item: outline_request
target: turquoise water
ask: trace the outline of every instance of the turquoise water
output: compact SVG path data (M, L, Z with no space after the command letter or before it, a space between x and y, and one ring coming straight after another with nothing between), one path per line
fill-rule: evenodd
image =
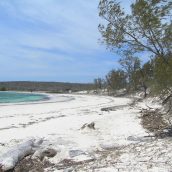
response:
M0 90L0 103L14 103L29 102L38 101L42 100L47 99L47 96L46 95L38 94L26 93L10 92L1 92Z

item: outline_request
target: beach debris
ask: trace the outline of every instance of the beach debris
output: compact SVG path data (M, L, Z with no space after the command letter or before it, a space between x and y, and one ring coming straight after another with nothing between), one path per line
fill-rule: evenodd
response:
M104 144L100 144L100 147L104 150L115 150L120 149L120 146L118 144L112 143L106 143Z
M39 146L42 142L42 140L41 138L38 142L36 139L31 139L29 140L28 140L11 148L5 153L0 156L0 171L4 171L3 172L13 169L18 162L21 161L25 156L35 153L33 152L37 150L35 148Z
M114 111L125 108L129 105L118 105L116 106L109 107L101 108L101 111L110 112L110 111Z
M87 128L95 130L95 123L93 122L89 123L90 124L86 123L81 127L82 130L86 128Z
M65 159L60 162L60 163L55 166L58 170L65 169L65 170L70 169L72 169L72 166L76 166L85 164L91 162L95 160L95 158L89 155L80 155L78 156L77 156L71 159Z
M0 143L0 146L5 146L5 143Z
M75 170L73 169L75 168L71 167L63 170L65 171L63 172L73 172Z
M15 168L14 167L14 172L44 172L44 161L43 163L40 159L36 158L38 159L32 159L32 158L31 154L30 156L28 156L24 158L18 163L17 164Z
M57 151L55 149L51 148L43 148L45 149L40 149L35 152L32 157L32 159L37 159L37 158L41 160L41 162L44 158L45 157L51 157L51 158L55 156L57 153Z
M86 153L84 151L80 150L70 150L69 153L70 158L73 158L80 155L86 155Z

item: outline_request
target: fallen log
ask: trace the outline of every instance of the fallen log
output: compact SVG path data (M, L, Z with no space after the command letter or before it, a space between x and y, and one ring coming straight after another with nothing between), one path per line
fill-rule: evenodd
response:
M42 143L42 141L38 141L38 142L34 139L30 139L32 140L29 140L11 148L11 149L2 155L0 157L0 171L4 172L10 170L14 168L16 164L26 156L34 153L35 152L34 148L38 146L38 145Z

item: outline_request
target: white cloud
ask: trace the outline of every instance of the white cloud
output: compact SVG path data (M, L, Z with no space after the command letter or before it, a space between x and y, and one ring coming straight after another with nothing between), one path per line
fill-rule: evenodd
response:
M82 75L95 76L102 75L106 72L111 69L111 66L116 65L116 62L112 63L112 57L108 58L108 51L105 56L106 51L104 46L102 46L98 43L98 39L101 37L98 31L99 18L98 15L98 6L99 0L73 0L75 1L67 0L0 0L0 21L1 19L0 28L0 67L1 72L5 71L11 74L18 71L18 75L21 75L21 70L25 71L27 77L31 72L41 76L47 76L61 75L65 69L65 75ZM123 1L127 9L128 7L128 1L124 0ZM56 67L52 66L56 63ZM6 68L10 65L9 69Z
M22 0L17 0L12 3L8 0L1 0L0 5L7 9L8 13L11 17L22 21L29 22L34 25L38 25L37 29L31 31L27 28L21 29L15 33L17 38L16 41L22 44L43 48L58 48L63 49L69 51L91 51L101 49L97 41L99 37L99 34L97 29L98 23L98 13L97 9L98 1L87 0L87 2L83 4L83 0L78 0L72 1L66 0L62 2L58 1L50 0L45 0L41 1L39 0L35 1L31 0L30 1ZM47 28L41 28L42 24L47 26ZM21 23L21 28L23 27Z

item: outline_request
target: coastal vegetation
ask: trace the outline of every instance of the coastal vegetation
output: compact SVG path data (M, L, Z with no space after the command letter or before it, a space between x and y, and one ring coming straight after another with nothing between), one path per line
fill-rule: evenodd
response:
M141 90L144 90L144 95L146 98L148 87L152 94L167 94L172 95L171 89L172 87L172 18L172 2L167 0L137 0L131 4L131 11L126 14L120 3L116 1L106 0L101 0L99 4L99 13L100 17L104 20L103 24L99 24L99 30L102 36L102 41L107 47L111 51L117 53L122 57L119 61L121 68L119 69L110 71L105 78L106 84L106 88L113 90L117 90L120 88L125 88L129 92Z
M7 91L6 87L2 87L1 86L0 91Z
M32 92L37 91L44 91L49 92L60 93L69 92L70 90L74 92L77 91L88 90L93 89L93 84L89 84L72 83L54 82L25 82L19 81L17 82L0 82L0 88L3 88L2 92L3 90L4 92L4 88L9 90L22 91L28 91Z

